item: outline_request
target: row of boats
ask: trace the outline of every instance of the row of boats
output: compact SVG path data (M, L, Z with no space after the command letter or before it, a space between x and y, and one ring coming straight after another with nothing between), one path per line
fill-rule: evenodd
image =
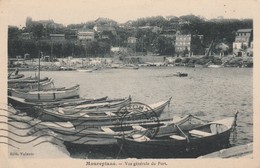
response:
M87 150L90 148L107 148L114 146L119 152L124 151L128 157L145 158L197 157L203 154L206 154L228 146L230 135L236 123L237 113L234 116L215 121L207 121L192 115L163 119L159 118L167 106L171 103L171 98L153 104L140 106L135 109L136 104L132 100L131 96L124 98L111 99L106 96L94 99L80 97L79 92L79 85L68 88L54 88L53 84L48 87L42 83L50 82L54 83L52 79L46 78L41 79L20 77L16 79L8 79L8 103L19 112L9 116L12 120L23 121L23 116L18 115L23 112L34 119L27 121L33 125L35 130L47 129L52 131L64 141L64 144L70 148L83 148Z

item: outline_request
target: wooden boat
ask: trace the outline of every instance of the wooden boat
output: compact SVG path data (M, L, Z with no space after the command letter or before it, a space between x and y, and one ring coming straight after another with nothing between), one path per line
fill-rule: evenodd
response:
M8 79L19 79L24 77L24 74L18 74L16 75L12 75L8 76Z
M44 78L41 78L38 82L38 79L36 78L31 78L17 79L12 79L8 80L8 85L12 84L16 83L14 84L21 83L36 83L46 81L50 79L47 77Z
M71 122L44 122L40 123L40 128L47 128L53 131L61 137L66 143L70 143L76 145L116 145L117 141L114 136L119 136L131 134L138 132L141 133L148 134L147 130L154 131L158 128L161 128L156 131L156 136L160 136L172 133L178 129L173 125L178 123L183 130L185 130L192 127L196 127L201 126L203 122L200 120L198 120L191 115L187 115L187 116L176 119L166 119L157 121L147 120L141 120L136 123L130 123L126 125L125 124L106 126L102 126L97 128L85 129L87 128L80 129L76 129ZM189 122L194 119L198 122Z
M49 90L33 91L29 91L27 92L23 91L19 91L15 89L8 89L9 95L12 96L21 98L25 99L29 101L48 101L59 100L68 98L79 97L79 85L78 85L60 90Z
M223 65L219 65L211 64L207 66L209 67L207 68L221 68L225 66Z
M29 115L35 116L35 112L33 107L47 108L62 107L70 106L75 105L73 106L84 104L90 104L100 102L110 101L109 100L107 96L95 99L83 98L77 98L67 99L48 101L29 101L25 99L11 96L8 96L8 104L10 104L15 108L21 110L25 112Z
M69 114L84 113L89 113L93 112L97 113L98 112L103 113L107 111L116 111L121 107L126 105L130 103L132 99L131 100L131 96L128 97L123 99L114 99L106 101L89 104L83 104L70 106L68 107L52 109L53 110L59 111L65 114Z
M94 70L90 69L78 69L75 71L80 72L92 72Z
M43 121L70 121L74 126L78 128L83 127L94 127L111 125L115 124L119 124L123 121L122 120L125 115L128 115L128 120L133 122L137 120L137 121L140 120L145 117L148 118L155 117L159 117L165 108L166 106L170 104L171 98L170 99L153 104L150 105L151 109L141 113L131 113L131 111L122 113L117 112L106 111L102 113L91 112L85 113L66 114L62 111L48 109L44 109L36 107L35 111L39 114L38 115L37 117Z
M37 82L33 83L16 83L8 84L8 88L19 89L17 90L27 91L31 91L38 90L38 87L40 91L41 90L49 89L53 88L53 79L49 78L48 80L40 82L39 85Z
M182 77L187 77L189 75L186 73L178 72L172 75L175 75L173 76Z
M123 147L124 151L128 153L128 155L132 157L143 158L156 158L187 157L197 157L203 154L207 154L225 147L225 146L229 145L229 140L232 129L235 125L237 114L237 112L234 117L231 117L216 121L210 122L199 127L186 130L183 130L176 124L178 131L176 131L170 135L163 136L150 138L144 135L136 134L129 136L125 136L117 137L117 141L119 145Z
M64 66L60 67L60 70L65 71L75 71L76 69L76 68Z

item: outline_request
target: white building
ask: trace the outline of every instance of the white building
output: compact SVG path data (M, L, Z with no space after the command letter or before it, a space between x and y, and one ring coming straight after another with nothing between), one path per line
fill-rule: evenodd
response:
M94 39L94 31L92 30L79 30L78 33L78 39L80 40L93 41Z

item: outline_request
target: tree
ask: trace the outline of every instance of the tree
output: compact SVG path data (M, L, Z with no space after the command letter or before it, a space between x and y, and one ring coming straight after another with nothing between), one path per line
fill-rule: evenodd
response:
M43 35L43 25L39 23L34 23L30 28L30 30L33 34L34 37L39 40Z

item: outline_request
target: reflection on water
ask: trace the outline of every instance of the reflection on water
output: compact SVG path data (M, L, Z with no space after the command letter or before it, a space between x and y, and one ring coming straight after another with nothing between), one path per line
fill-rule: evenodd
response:
M97 97L108 96L112 98L125 97L131 95L134 101L146 103L154 103L158 101L165 100L172 96L170 107L165 110L161 117L163 118L170 117L177 115L193 114L208 120L217 120L228 116L232 116L237 111L239 111L236 134L237 138L230 144L235 145L245 144L253 141L253 90L253 84L252 69L240 68L200 68L170 67L151 67L149 68L140 68L139 70L123 69L108 69L97 71L90 73L82 73L73 71L55 72L42 72L40 76L53 78L56 86L71 86L75 84L80 84L81 88L81 96L85 96L90 98ZM171 75L178 71L188 73L188 77L176 77ZM26 75L34 75L34 72L27 72Z

